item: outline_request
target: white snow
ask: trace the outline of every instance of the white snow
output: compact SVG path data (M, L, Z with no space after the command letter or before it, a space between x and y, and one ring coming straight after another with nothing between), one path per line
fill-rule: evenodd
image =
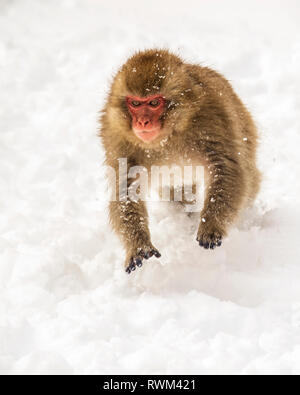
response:
M194 1L186 2L171 0L145 2L138 0L119 1L81 0L1 0L0 11L0 372L14 374L64 373L87 374L205 373L212 374L300 373L300 248L299 244L300 96L300 6L298 0ZM123 270L124 254L118 240L109 229L105 199L106 189L102 164L103 154L97 134L97 119L110 83L112 74L135 50L155 46L171 48L189 61L211 66L225 74L254 115L261 133L259 164L264 174L263 186L256 204L232 230L223 247L214 252L201 250L195 240L197 221L163 202L150 207L153 242L163 255L159 262L154 259L129 277Z

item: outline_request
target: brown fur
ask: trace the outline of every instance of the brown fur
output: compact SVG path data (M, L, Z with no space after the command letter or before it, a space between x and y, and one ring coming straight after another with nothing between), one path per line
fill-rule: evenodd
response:
M129 59L116 75L101 119L101 136L106 153L106 164L118 169L118 158L127 158L129 166L140 165L149 168L153 165L168 165L176 163L183 165L186 157L195 165L205 165L209 176L209 184L201 217L197 239L205 248L217 245L226 234L229 226L237 217L240 211L256 197L260 183L260 174L256 166L257 131L250 114L233 90L230 84L223 76L208 68L185 63L178 57L164 50L153 50L138 53ZM146 207L143 202L135 203L111 202L110 207L110 218L115 231L120 235L127 252L126 266L139 256L143 257L153 248L149 233ZM163 117L163 126L159 137L149 145L137 138L132 131L131 120L125 102L126 95L148 96L161 93L167 100L167 108Z

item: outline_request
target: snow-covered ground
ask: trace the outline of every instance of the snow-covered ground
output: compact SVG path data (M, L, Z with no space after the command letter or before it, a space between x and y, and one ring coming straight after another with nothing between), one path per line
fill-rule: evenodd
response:
M300 373L300 247L299 243L300 149L300 7L299 0L253 0L241 1L191 0L187 2L172 0L108 0L0 0L0 373L73 373L77 374L122 373L206 373L211 374ZM253 113L261 133L259 164L264 174L262 189L256 204L232 230L223 247L215 252L200 249L195 240L196 222L174 208L164 204L150 206L153 242L163 254L159 264L155 259L128 277L123 270L124 254L118 240L109 229L105 198L106 194L102 163L103 153L97 134L97 120L112 74L134 50L155 46L171 48L189 61L211 66L225 74Z

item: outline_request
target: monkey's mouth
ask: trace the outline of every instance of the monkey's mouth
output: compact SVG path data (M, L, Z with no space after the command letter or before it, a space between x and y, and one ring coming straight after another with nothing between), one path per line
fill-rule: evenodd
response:
M155 139L156 139L159 134L159 129L154 129L146 131L142 131L140 130L134 129L134 132L138 138L147 143L149 143Z

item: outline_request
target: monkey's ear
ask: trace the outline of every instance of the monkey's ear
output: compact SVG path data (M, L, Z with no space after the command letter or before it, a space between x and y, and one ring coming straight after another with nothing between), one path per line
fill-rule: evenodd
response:
M124 103L126 104L126 95L127 97L129 91L127 87L125 75L123 73L123 67L117 74L113 81L110 92L109 99L111 100L111 104L114 105L121 106L123 102Z

